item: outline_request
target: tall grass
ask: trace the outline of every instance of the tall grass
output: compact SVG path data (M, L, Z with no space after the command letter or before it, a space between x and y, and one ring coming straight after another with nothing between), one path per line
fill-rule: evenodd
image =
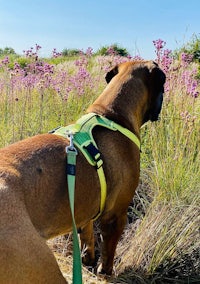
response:
M148 123L142 127L141 132L142 143L141 164L141 183L133 203L136 207L132 207L130 212L136 221L128 225L117 248L114 279L109 279L110 283L169 283L177 281L198 281L200 272L199 260L200 234L199 230L200 218L200 143L199 139L200 119L199 82L196 76L198 65L188 61L184 55L178 60L173 59L171 52L164 49L165 42L159 40L154 42L157 54L157 60L166 73L167 77L163 109L160 122L154 123ZM0 62L0 147L33 135L46 132L60 125L65 125L77 119L101 92L106 84L104 80L105 73L115 64L131 59L112 55L104 57L93 56L87 53L67 60L59 56L46 60L38 59L38 45L35 51L31 50L27 52L25 57L16 59L2 58ZM99 280L91 273L87 275L84 269L84 279L89 283L104 283L104 280ZM61 260L59 255L58 260L62 268L69 265L68 260ZM188 264L185 259L191 257L192 267L188 268ZM62 241L64 248L66 242Z
M189 88L186 84L191 84L191 77L183 83L182 79L186 71L192 74L191 70L196 70L193 64L184 64L176 61L172 61L167 72L166 94L165 96L161 119L158 123L153 124L149 123L141 129L143 147L141 156L142 160L141 180L150 187L150 194L152 201L147 208L146 213L136 231L134 226L129 226L125 233L122 243L118 249L118 258L120 261L116 263L118 274L122 273L120 279L124 279L124 272L128 267L130 271L125 273L131 278L137 278L135 274L137 272L139 278L136 283L172 283L191 283L200 281L200 232L199 228L200 220L200 144L199 136L200 122L200 103L198 95L198 85L194 91L196 95L188 92ZM177 71L177 64L180 66ZM196 83L195 76L192 76ZM192 255L196 255L195 259ZM143 282L145 278L147 282ZM189 262L193 264L188 265Z

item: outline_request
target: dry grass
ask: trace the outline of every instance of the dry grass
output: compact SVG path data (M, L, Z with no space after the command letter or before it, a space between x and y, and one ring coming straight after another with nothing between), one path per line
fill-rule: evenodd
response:
M84 283L134 283L138 284L149 283L199 283L200 261L200 256L199 252L200 244L200 233L199 229L200 219L200 210L198 205L185 206L175 208L168 203L157 206L155 202L150 203L149 190L145 185L141 184L130 208L130 211L134 207L140 210L141 214L137 214L138 210L126 219L130 222L127 226L117 248L114 267L114 272L112 277L106 279L97 277L94 272L89 271L86 267L83 267L83 277ZM60 237L48 242L54 252L62 272L68 281L71 281L72 263L71 250L72 248L71 235L64 237ZM97 241L97 249L100 250L99 235L99 228L97 223L95 226L95 234Z

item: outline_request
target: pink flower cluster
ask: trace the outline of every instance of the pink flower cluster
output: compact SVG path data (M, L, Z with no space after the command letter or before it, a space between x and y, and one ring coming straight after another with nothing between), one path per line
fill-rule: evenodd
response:
M131 56L123 57L114 54L110 49L110 55L106 56L97 56L93 57L93 50L90 46L85 52L81 52L76 60L68 64L68 61L58 66L48 63L47 60L41 60L38 54L42 46L37 45L33 48L23 52L26 60L25 64L21 64L17 61L14 63L12 68L10 68L10 60L8 56L4 58L0 61L0 93L7 86L9 80L13 91L17 95L19 90L27 90L34 89L38 91L50 90L60 97L63 101L67 100L70 94L80 97L86 92L99 92L99 85L106 84L103 80L106 72L116 65L120 63L132 60L141 60L141 56L129 57ZM167 43L160 39L153 41L156 54L156 60L167 75L167 81L165 85L165 91L168 98L173 91L174 84L180 84L185 93L193 98L197 98L199 94L199 82L197 78L197 70L195 66L191 69L191 58L186 54L182 54L179 67L174 68L175 62L171 50L165 49L164 48ZM62 56L55 48L52 53L52 57L55 58ZM5 83L5 77L1 76L4 71L8 73L7 80Z
M55 58L62 56L62 53L57 51L57 50L55 47L52 52L52 57Z
M24 50L23 52L25 56L25 57L32 58L36 58L37 60L39 51L41 48L41 46L37 44L35 44L35 51L33 47L32 47L28 50Z
M110 46L107 50L107 55L116 55L116 52L112 46Z
M192 55L184 53L181 54L180 63L179 67L173 68L176 64L171 50L165 49L164 48L166 44L166 42L160 39L156 40L154 40L153 43L155 47L155 52L157 57L156 60L161 68L163 69L167 76L167 81L165 85L165 91L167 95L170 95L171 89L172 88L174 84L181 84L181 88L186 92L186 94L196 99L199 95L199 81L197 78L197 67L191 68L191 64L193 57Z
M185 65L190 64L191 63L193 59L193 55L192 54L184 53L185 52L181 53L181 60L184 66Z
M1 67L4 65L8 65L10 61L9 62L9 57L7 55L1 62Z
M172 51L164 48L166 44L166 42L160 39L156 40L154 40L153 43L155 48L155 52L157 57L156 60L163 70L166 72L169 70L170 66L171 65L173 60L172 57Z
M182 74L182 81L184 86L185 86L187 94L191 96L192 97L197 98L199 96L199 92L198 89L199 83L197 79L196 78L197 73L197 69L191 69L187 70L184 70Z
M92 47L88 47L85 54L87 55L85 56L89 56L89 57L93 55L93 48Z
M187 122L191 122L192 123L196 120L196 116L194 116L187 111L183 111L185 112L181 112L180 117L181 115L181 118L185 120Z
M163 49L166 44L166 42L161 39L156 39L158 40L153 40L153 43L156 49L156 51L158 51L162 49Z

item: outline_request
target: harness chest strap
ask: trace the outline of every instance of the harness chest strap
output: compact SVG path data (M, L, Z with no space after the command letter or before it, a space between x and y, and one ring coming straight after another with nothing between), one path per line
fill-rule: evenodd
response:
M68 138L69 133L73 134L73 142L76 147L81 151L89 163L96 168L99 178L101 190L101 194L100 209L98 215L93 219L97 219L101 214L104 208L106 199L107 192L107 188L105 176L103 168L103 162L102 158L92 134L92 130L93 130L95 126L100 126L105 127L113 131L119 131L137 145L138 148L140 148L140 142L137 136L133 133L127 129L116 123L102 116L98 115L94 113L89 113L80 118L76 123L65 127L61 127L55 130L52 134L60 135L66 138Z

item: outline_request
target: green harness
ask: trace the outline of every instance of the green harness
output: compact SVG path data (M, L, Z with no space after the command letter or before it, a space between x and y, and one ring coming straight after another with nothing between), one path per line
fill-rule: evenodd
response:
M105 127L113 131L119 131L127 137L133 142L140 148L140 142L137 136L127 129L114 122L110 120L105 117L98 115L95 113L88 113L80 118L75 124L69 125L65 127L61 127L55 130L53 133L54 134L62 136L69 139L69 134L73 134L73 142L76 147L81 151L89 163L96 168L99 178L101 189L101 197L100 208L99 212L95 218L96 220L100 216L104 208L105 204L106 196L107 192L107 188L105 176L103 169L103 161L97 145L94 139L92 134L92 130L97 126Z
M61 127L57 129L50 132L56 135L59 135L68 139L69 139L70 143L66 148L67 158L67 179L68 183L69 199L72 216L73 234L73 284L82 284L82 280L81 259L78 236L76 226L74 215L74 204L76 165L76 159L77 151L74 145L81 151L89 163L96 168L99 178L101 189L101 197L99 213L95 217L96 220L101 214L104 208L106 199L107 191L107 186L105 176L103 169L103 162L102 158L92 134L92 130L97 126L102 126L114 131L119 131L127 137L132 141L140 148L140 142L136 135L135 135L127 129L108 119L102 116L98 115L94 113L90 113L85 115L81 118L74 124L65 127Z

